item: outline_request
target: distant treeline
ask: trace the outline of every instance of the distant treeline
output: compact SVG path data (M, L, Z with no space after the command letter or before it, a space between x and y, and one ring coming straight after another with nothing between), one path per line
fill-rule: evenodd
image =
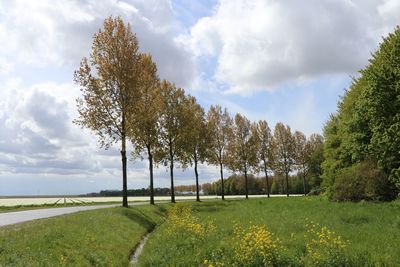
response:
M86 194L80 196L95 197L114 197L118 196L118 197L123 195L122 190L102 190L99 192L95 192ZM196 190L196 189L195 185L181 185L175 187L176 193L178 195L186 195L195 194ZM139 189L128 189L128 196L150 196L150 188L141 188ZM159 196L169 196L171 195L170 188L154 188L154 195Z
M94 197L107 197L122 196L122 190L102 190L99 192L95 192L86 194L85 196ZM139 189L128 189L128 196L150 196L150 192L149 188L143 188ZM160 196L169 196L170 194L170 189L168 188L154 188L154 191L155 195Z
M245 181L243 176L234 174L225 180L224 193L226 195L245 195ZM248 186L249 194L257 195L267 194L267 185L265 177L256 177L253 175L248 175ZM269 176L268 178L270 189L270 193L275 194L286 194L286 188L285 177L282 175L277 175L275 176ZM289 192L292 194L303 194L304 192L302 175L290 175ZM201 186L204 195L221 195L221 181L219 180L212 183L206 183ZM319 176L313 176L306 180L306 193L318 193L319 187L321 180Z
M245 195L245 181L243 176L241 175L234 174L225 179L224 194L227 195ZM253 175L248 175L248 184L249 194L256 195L266 194L267 183L265 177L256 177ZM285 177L282 175L277 175L275 176L269 176L270 193L275 194L286 194L286 188ZM299 174L290 176L289 191L292 194L304 194L303 182L301 174L300 172ZM200 190L203 195L221 195L221 180L210 183L204 183L200 185ZM319 186L321 182L319 175L313 176L310 175L306 181L306 193L319 193ZM175 191L177 195L196 195L196 184L191 185L183 185L175 186ZM100 192L87 194L84 196L97 197L105 197L122 196L122 190L101 190ZM128 196L150 196L150 188L142 188L140 189L128 189ZM170 196L170 188L155 188L154 192L156 196Z

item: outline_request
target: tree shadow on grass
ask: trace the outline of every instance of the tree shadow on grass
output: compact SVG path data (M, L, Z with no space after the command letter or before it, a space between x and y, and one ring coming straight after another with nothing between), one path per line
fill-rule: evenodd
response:
M136 209L124 209L121 213L129 219L137 223L149 231L153 230L156 227L157 223L150 217L141 211Z
M166 217L167 211L167 209L165 207L156 205L155 207L157 208L157 209L154 213L160 216L161 217Z
M340 217L341 221L346 222L344 223L356 225L366 224L370 222L370 218L366 216L360 215L348 215L346 216L342 216Z
M226 208L232 204L231 201L230 201L224 200L226 201L216 202L202 202L196 205L193 205L192 209L196 212L218 212Z

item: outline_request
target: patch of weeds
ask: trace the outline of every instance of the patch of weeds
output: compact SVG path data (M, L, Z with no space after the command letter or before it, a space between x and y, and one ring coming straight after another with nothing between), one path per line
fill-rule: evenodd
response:
M339 219L342 219L340 220L348 224L358 225L365 224L369 223L370 221L369 217L361 215L351 215L347 216L343 216Z

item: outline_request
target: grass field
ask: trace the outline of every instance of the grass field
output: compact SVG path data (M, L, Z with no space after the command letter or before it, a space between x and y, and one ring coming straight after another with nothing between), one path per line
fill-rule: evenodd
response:
M294 198L254 199L246 201L206 202L198 204L189 203L181 204L193 210L188 214L184 212L179 216L187 218L182 221L173 221L174 216L156 230L154 234L150 237L139 260L140 266L229 266L233 264L232 259L236 258L236 262L240 267L240 259L247 254L254 255L263 250L276 251L286 256L276 266L287 264L305 266L344 266L400 266L400 201L389 203L339 203L329 202L316 197L308 198ZM265 226L274 236L266 236L263 227L248 229L249 225ZM248 258L243 266L260 266L256 258L253 265ZM310 256L311 252L322 254L321 261ZM247 233L241 235L235 234L235 227ZM313 225L318 223L313 232L309 230ZM313 245L311 238L316 239L319 243ZM269 238L272 243L262 240L263 237ZM343 248L335 243L343 242ZM306 243L311 243L309 252L307 247ZM327 233L328 230L336 233L334 234ZM272 244L277 244L278 248L274 248ZM325 225L327 230L320 230ZM252 240L246 243L246 238ZM324 238L320 236L326 234Z
M400 247L397 242L400 238L400 200L389 203L335 203L315 197L304 198L262 198L246 200L206 201L200 203L190 202L152 206L147 205L128 208L114 208L83 212L10 226L0 228L0 266L127 266L129 255L145 233L156 227L145 246L139 260L139 266L233 266L260 266L260 257L275 266L371 266L400 266ZM312 240L320 241L312 244ZM167 220L161 225L167 215ZM324 226L326 230L320 230Z
M56 197L25 197L21 198L9 197L0 198L0 213L47 208L69 207L78 206L96 205L113 204L121 204L122 198L120 197L68 197L64 198ZM142 202L149 202L149 197L128 197L129 203ZM170 202L170 196L156 196L154 200L158 203ZM186 201L195 200L196 196L176 196L176 201ZM201 196L201 200L215 200L220 198L220 196ZM231 196L224 196L228 199L243 199L245 195L233 195ZM250 198L261 198L266 197L265 195L251 195ZM270 195L273 197L286 197L283 195ZM299 195L291 195L294 196L301 196Z
M163 220L163 208L146 205L138 207L126 209L120 207L83 212L10 226L0 228L0 266L127 266L130 252L146 232L153 228Z

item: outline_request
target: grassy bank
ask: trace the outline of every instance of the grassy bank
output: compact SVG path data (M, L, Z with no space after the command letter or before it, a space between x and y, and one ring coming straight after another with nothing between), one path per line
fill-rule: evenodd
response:
M338 265L359 266L400 266L400 247L397 243L400 239L400 202L382 203L336 203L316 198L272 198L270 199L253 199L245 201L226 201L195 203L186 203L174 210L167 222L158 228L150 238L139 260L140 266L210 266L228 266L235 262L255 262L254 266L259 266L261 257L266 258L277 265L289 264L303 266L323 265L328 266Z
M0 266L128 266L128 255L146 232L159 225L149 239L139 260L139 266L230 266L234 264L241 266L262 266L262 262L278 266L335 266L400 266L400 247L397 242L400 238L400 202L382 203L334 203L316 197L312 198L282 198L216 201L206 201L201 203L189 202L174 205L166 204L153 207L148 205L124 209L120 207L88 211L0 228ZM165 209L168 209L168 219L163 225Z
M81 212L64 216L46 219L10 226L0 228L0 266L128 266L128 257L132 248L139 242L141 237L148 231L153 228L163 220L163 207L151 207L147 205L125 209L120 207Z

